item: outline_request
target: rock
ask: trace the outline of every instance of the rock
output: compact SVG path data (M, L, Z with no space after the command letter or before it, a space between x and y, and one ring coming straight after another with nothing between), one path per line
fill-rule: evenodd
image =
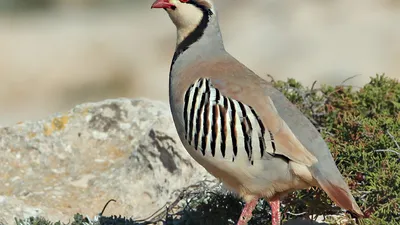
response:
M9 127L0 128L0 206L0 222L14 225L14 217L25 218L32 216L42 216L54 221L68 222L76 212L92 218L101 211L105 203L111 198L118 201L109 205L104 215L121 215L138 219L148 216L177 196L176 191L201 180L206 179L214 180L207 172L192 159L184 149L176 133L168 105L164 103L141 99L136 100L124 99L117 99L80 105L65 113L59 113L39 122L25 122Z

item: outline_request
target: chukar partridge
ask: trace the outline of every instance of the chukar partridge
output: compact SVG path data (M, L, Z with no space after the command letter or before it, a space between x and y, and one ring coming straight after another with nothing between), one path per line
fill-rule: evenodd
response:
M280 224L279 201L280 197L292 191L313 186L320 186L336 204L360 216L364 216L335 164L328 147L316 129L308 119L276 89L269 83L262 79L233 57L225 50L214 5L210 0L157 0L152 4L152 8L164 8L177 28L177 43L170 70L169 85L170 106L177 131L183 144L191 156L209 172L221 180L224 184L243 198L246 204L237 224L247 224L259 198L267 198L272 210L272 225Z

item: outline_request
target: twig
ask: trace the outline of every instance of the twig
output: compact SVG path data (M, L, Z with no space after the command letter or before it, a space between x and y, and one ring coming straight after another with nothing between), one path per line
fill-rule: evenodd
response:
M317 80L315 80L312 85L311 88L311 93L314 89L314 87L317 82Z
M400 152L397 151L392 149L377 149L379 150L375 150L375 152L389 152L397 154L399 156L400 156ZM398 142L396 141L395 137L391 134L389 130L386 130L386 132L391 139L392 139L395 144L398 150L399 149L400 151L400 146Z
M341 84L343 85L344 83L350 80L355 78L356 77L361 75L362 74L357 74L355 75L354 75L345 79L346 80L343 80Z
M271 74L267 74L267 78L268 77L272 80L269 82L274 83L275 83L275 79L274 78Z
M149 223L154 224L160 222L164 222L165 218L169 216L173 216L177 214L174 212L170 213L181 201L181 200L185 199L188 206L188 202L192 196L196 196L202 194L200 193L210 188L207 186L211 183L214 183L214 181L205 179L205 180L199 182L182 189L174 191L173 193L175 193L179 192L178 196L172 203L168 203L164 205L161 207L151 215L149 217L135 221L135 222L139 222L148 224ZM218 187L219 184L217 184L213 187ZM194 188L197 191L193 191Z
M379 150L375 150L375 152L391 152L396 154L400 156L400 152L394 151L396 150L388 149L377 149Z
M393 135L388 131L390 130L388 130L386 131L389 136L394 142L398 149L400 150L400 146Z
M138 220L135 222L149 222L152 218L157 217L158 217L166 211L164 210L163 212L159 213L161 211L165 208L168 208L166 207L168 203L165 204L157 210L151 215L148 217L144 219Z
M286 211L286 213L294 216L301 216L306 214L308 212L295 213L289 212L291 211Z
M361 86L349 85L340 85L340 86L345 87L349 87L361 89L363 88Z
M99 215L101 217L103 214L106 208L110 202L116 202L116 200L112 199L110 199L105 205Z

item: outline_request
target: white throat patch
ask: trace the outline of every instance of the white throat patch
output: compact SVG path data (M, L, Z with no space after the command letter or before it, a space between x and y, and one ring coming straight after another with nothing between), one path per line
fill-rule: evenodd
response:
M199 24L203 16L203 12L198 8L192 4L182 3L178 0L174 1L171 1L171 3L175 4L176 8L175 11L171 9L167 10L170 17L173 22L177 28L177 44L178 44L184 40Z

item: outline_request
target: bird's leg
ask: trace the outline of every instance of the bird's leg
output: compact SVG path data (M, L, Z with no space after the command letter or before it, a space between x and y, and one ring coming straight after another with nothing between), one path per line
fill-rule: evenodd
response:
M247 223L252 217L252 212L256 206L258 202L258 198L254 198L249 202L246 203L244 208L243 209L238 222L237 225L247 225Z
M280 216L281 218L280 209L280 201L281 200L277 199L269 202L271 208L272 214L271 212L272 218L272 225L280 225Z

